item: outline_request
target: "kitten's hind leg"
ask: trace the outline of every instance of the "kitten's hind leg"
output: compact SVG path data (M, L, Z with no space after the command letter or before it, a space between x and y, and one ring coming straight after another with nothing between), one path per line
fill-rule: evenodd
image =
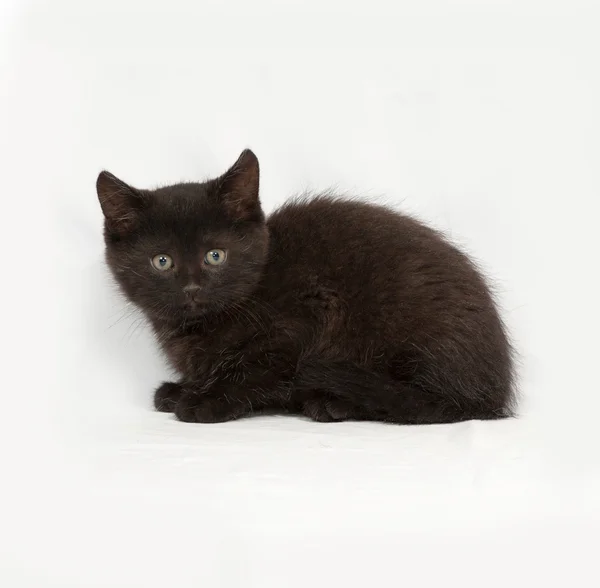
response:
M294 400L302 413L315 420L322 422L328 422L348 420L386 420L386 413L377 392L385 393L382 378L366 369L347 361L324 360L317 358L308 358L300 362L294 382Z
M154 405L156 410L162 412L174 412L175 408L181 397L183 390L182 386L180 384L172 382L165 382L156 389L154 396Z
M349 402L331 395L321 390L314 390L301 404L301 413L314 420L320 422L335 422L347 420L356 420L362 418L359 409Z

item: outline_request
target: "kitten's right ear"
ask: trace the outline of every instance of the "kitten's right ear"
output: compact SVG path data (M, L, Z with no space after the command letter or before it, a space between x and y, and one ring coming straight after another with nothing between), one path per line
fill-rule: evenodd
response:
M137 227L139 214L144 205L144 199L141 193L106 170L99 174L96 184L98 197L106 222L107 228L111 232L122 236L132 231Z

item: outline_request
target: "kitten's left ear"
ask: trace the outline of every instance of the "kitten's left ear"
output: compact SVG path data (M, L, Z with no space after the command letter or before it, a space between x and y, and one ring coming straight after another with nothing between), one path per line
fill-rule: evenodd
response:
M103 171L99 174L96 185L98 197L106 220L106 225L109 231L115 234L123 236L133 231L138 226L139 214L145 203L141 193L107 171Z
M259 199L259 164L256 156L251 150L245 149L236 162L219 180L219 193L220 199L229 217L236 221L260 221L264 219Z

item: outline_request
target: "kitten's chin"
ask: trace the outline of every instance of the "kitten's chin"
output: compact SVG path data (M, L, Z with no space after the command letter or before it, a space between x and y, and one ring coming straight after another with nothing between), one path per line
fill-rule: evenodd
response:
M191 320L202 319L210 314L210 310L207 308L201 308L191 311L186 311L182 314L182 318L189 321Z

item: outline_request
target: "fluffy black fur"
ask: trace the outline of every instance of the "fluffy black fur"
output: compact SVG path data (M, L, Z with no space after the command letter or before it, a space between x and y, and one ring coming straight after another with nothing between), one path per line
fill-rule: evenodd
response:
M511 351L502 323L485 282L469 259L434 231L411 218L382 207L326 196L293 200L265 219L259 200L259 167L255 155L247 149L229 171L219 178L200 184L180 184L151 191L134 189L105 171L98 176L97 191L105 217L106 259L124 294L144 311L180 380L162 384L155 393L155 407L190 422L223 422L266 409L300 413L318 421L362 419L410 423L441 423L472 419L493 419L511 416L514 396ZM220 265L207 264L206 253L214 248L225 251L226 261ZM168 270L157 270L151 262L156 255L168 255L174 264Z

